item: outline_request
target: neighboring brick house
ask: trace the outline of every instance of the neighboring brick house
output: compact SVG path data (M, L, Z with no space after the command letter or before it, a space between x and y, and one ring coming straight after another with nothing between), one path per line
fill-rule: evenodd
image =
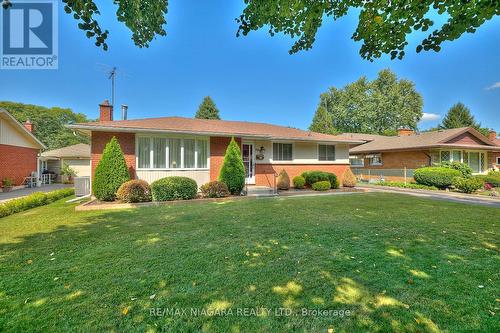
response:
M345 133L340 136L349 139L365 140L364 144L358 145L350 150L350 162L353 172L362 179L409 180L413 175L413 171L418 168L445 161L458 161L468 164L476 174L486 173L488 169L497 168L500 164L500 141L496 137L496 132L491 131L489 137L486 137L472 127L418 133L405 129L400 130L397 136L370 135L353 133Z
M38 155L45 146L34 136L33 132L34 128L32 123L28 121L23 125L20 123L10 114L6 110L0 109L0 182L6 178L11 179L15 185L21 185L25 177L31 176L32 172L38 172Z
M124 152L131 177L142 179L151 182L163 177L177 175L189 177L197 181L198 185L218 179L226 149L232 137L236 139L241 149L246 171L246 183L270 187L274 186L275 175L285 168L291 178L307 170L322 170L335 173L340 179L349 167L349 147L364 142L340 137L269 124L248 122L198 119L175 117L113 121L113 108L106 100L100 107L100 121L90 123L69 125L69 127L91 136L92 175L100 159L105 145L115 135Z

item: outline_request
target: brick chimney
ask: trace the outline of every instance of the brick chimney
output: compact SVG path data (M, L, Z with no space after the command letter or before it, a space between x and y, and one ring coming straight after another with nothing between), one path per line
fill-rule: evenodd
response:
M414 135L415 133L415 131L411 129L404 128L400 128L396 131L398 132L398 136L405 136Z
M113 121L113 106L111 105L110 104L108 100L104 100L104 102L103 103L99 105L100 111L100 121Z
M27 119L25 123L23 125L29 132L33 133L34 131L34 124L29 120L31 119Z
M492 129L489 131L488 138L491 142L492 141L496 140L497 136L497 134L495 130Z

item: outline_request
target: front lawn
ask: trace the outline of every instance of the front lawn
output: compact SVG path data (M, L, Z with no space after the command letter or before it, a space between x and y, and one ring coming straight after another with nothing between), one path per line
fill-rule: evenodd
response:
M345 195L184 204L119 211L74 212L74 206L61 201L0 219L0 331L62 331L269 332L325 332L331 327L335 332L398 331L405 332L474 331L497 332L500 324L499 235L500 209L424 199L403 195L379 193L361 193ZM302 313L302 309L331 311Z

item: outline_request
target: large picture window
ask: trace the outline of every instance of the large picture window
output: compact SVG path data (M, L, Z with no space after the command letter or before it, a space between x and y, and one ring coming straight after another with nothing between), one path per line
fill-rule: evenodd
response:
M467 165L472 169L474 173L480 173L484 172L486 167L485 163L486 159L486 156L484 152L473 151L451 150L453 151L442 150L440 153L440 162L461 162Z
M291 161L293 158L293 145L290 143L273 143L273 160L276 161Z
M137 142L137 165L138 169L184 169L207 168L208 162L208 141L201 139L191 139L156 137L138 137Z
M334 161L335 159L335 146L333 145L319 145L318 150L318 157L319 161Z

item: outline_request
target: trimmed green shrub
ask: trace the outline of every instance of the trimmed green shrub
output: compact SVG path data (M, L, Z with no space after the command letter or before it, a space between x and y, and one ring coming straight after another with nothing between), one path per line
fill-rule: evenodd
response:
M203 197L208 198L217 198L226 197L230 195L230 193L226 184L220 181L212 181L201 186L200 189L201 192Z
M225 155L223 164L221 168L219 176L219 180L226 184L231 194L235 194L236 195L240 194L243 189L245 182L245 170L239 146L233 137L230 142L227 148Z
M112 201L116 199L116 193L120 186L127 181L130 180L129 172L125 160L123 153L116 137L113 137L106 145L101 159L96 167L92 184L92 190L95 197L100 200L105 201Z
M492 187L500 187L500 176L498 176L487 174L489 175L478 175L473 178L475 178L480 180L484 183L488 183L492 185Z
M379 182L375 183L375 185L384 186L397 187L402 188L417 189L434 190L438 190L438 188L434 186L429 186L420 184L412 183L408 183L391 181L382 181L384 182Z
M310 186L315 183L321 181L329 181L331 185L331 188L338 188L340 185L338 180L335 174L327 172L314 170L312 171L307 171L302 173L302 175L305 179L307 185Z
M434 186L441 189L446 188L452 185L453 179L456 177L461 177L462 175L460 171L454 169L442 167L423 167L415 170L413 176L416 182L423 185Z
M305 186L306 182L304 177L302 176L297 176L293 178L293 180L294 188L299 189L303 189Z
M74 194L74 188L67 188L46 193L36 192L25 197L20 198L11 200L4 203L0 205L0 218L40 206L52 203L62 198L70 196Z
M500 171L491 170L488 172L488 176L490 176L499 177L500 179Z
M151 185L152 197L154 201L161 201L184 200L194 199L197 194L197 183L192 179L187 177L171 176L172 177L167 177L154 181Z
M316 191L325 191L330 189L331 188L331 184L330 182L326 180L327 181L319 181L312 184L312 189Z
M482 188L483 187L483 183L480 179L474 178L469 178L457 177L453 179L453 186L460 191L466 193L473 193Z
M282 169L279 174L277 180L277 188L281 190L288 190L290 187L290 179L287 173L284 169Z
M347 169L343 176L343 178L342 185L345 187L355 187L357 180L356 178L350 169Z
M117 199L123 202L130 203L144 202L148 202L152 201L151 189L149 185L146 181L142 180L134 179L136 180L131 180L124 183L120 186L116 194Z
M472 173L473 171L471 167L466 164L456 161L452 161L454 162L443 162L437 165L439 166L452 169L457 170L461 173L463 178L468 178L472 177Z

